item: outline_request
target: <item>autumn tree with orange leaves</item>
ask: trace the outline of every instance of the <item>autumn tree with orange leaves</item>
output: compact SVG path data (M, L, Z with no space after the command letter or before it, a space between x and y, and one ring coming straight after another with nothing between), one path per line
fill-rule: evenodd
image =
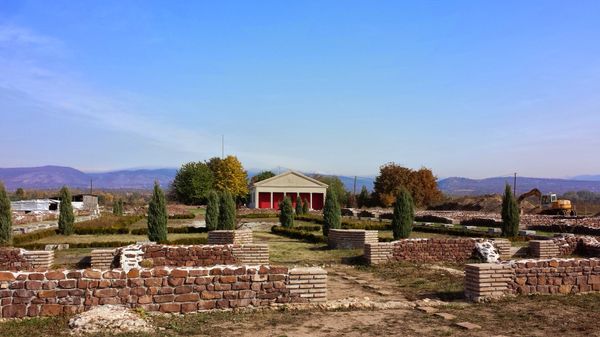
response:
M380 173L376 178L374 184L374 190L377 200L381 206L388 207L392 205L403 187L409 191L416 206L421 207L427 206L441 199L442 194L437 185L437 180L430 169L424 167L418 170L414 170L404 167L392 162L380 167Z

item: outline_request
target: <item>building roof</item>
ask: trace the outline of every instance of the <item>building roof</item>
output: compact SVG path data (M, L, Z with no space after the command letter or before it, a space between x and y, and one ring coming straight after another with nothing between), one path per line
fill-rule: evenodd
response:
M307 176L299 172L290 170L281 174L272 177L255 183L254 182L253 187L269 186L273 185L278 181L285 180L283 181L292 182L295 178L297 184L299 178L308 182L312 185L317 185L317 186L326 188L329 186L324 183L313 178ZM280 184L276 186L281 186Z

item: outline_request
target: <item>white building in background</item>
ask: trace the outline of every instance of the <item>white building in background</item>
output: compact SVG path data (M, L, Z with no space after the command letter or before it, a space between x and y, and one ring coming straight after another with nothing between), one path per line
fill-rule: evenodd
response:
M250 208L273 209L277 209L281 201L286 197L290 197L295 208L298 196L303 200L308 201L310 209L319 210L323 209L327 189L328 185L317 180L295 171L289 171L255 183L251 187L251 200L249 206Z
M11 202L11 210L18 212L38 212L53 211L57 211L59 208L60 201L56 200L48 199L34 199L32 200L27 200L15 201Z

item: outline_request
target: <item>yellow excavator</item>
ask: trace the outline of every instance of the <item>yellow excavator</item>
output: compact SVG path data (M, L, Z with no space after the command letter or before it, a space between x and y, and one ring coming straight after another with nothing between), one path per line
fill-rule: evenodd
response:
M576 216L576 212L570 200L564 199L559 199L555 193L542 194L541 191L535 188L530 191L519 196L518 201L519 205L524 199L535 196L539 199L541 206L541 210L540 214L555 215L572 216Z

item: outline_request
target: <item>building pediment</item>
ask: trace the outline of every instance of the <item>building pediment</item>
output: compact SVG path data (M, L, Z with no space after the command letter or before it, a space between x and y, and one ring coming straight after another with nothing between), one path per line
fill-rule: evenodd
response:
M254 184L255 187L323 187L327 189L328 185L317 180L295 171L288 171L281 174L264 180Z

